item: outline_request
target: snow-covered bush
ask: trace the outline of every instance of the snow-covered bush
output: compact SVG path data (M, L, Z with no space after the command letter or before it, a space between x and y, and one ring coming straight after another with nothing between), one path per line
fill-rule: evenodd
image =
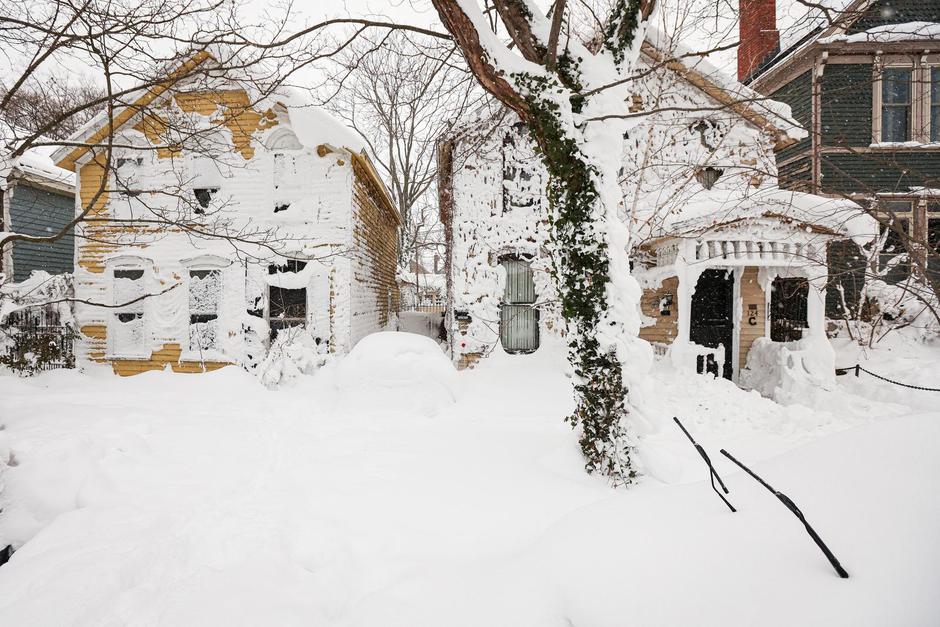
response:
M417 334L402 332L381 332L364 337L337 366L336 385L344 403L359 410L389 412L417 412L427 416L435 416L444 408L455 403L456 369L435 341Z
M274 388L280 385L293 383L300 375L311 374L326 363L329 357L325 343L317 343L303 327L290 327L280 331L267 353L255 369L256 376L267 388Z

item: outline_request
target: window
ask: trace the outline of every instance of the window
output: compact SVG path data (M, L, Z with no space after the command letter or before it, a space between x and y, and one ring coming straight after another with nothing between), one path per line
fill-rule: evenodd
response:
M112 288L113 304L117 306L109 332L111 351L114 355L126 357L146 356L147 350L145 342L144 298L146 294L143 268L125 267L114 267Z
M305 326L307 321L307 288L293 288L279 287L271 285L268 289L268 317L271 341L275 339L279 331L287 328ZM306 268L307 262L293 259L289 259L282 265L273 264L269 265L269 274L288 273L296 273Z
M788 342L802 339L803 330L808 327L807 314L809 283L805 278L778 278L774 279L771 285L771 340L778 342Z
M213 197L219 190L218 188L195 188L194 193L199 207L194 209L194 213L201 214L205 213L205 209L209 208L209 206Z
M930 142L940 142L940 67L932 67L930 77Z
M201 351L217 348L218 334L218 315L221 292L221 271L217 269L194 269L189 271L189 311L190 315L189 334L189 346L191 351Z
M911 82L912 68L885 68L882 73L881 81L882 89L882 113L881 142L905 142L911 140L911 123L912 95Z
M722 175L724 170L712 167L705 167L707 168L697 170L695 176L698 182L707 190L711 189Z
M910 220L905 218L896 218L892 227L882 222L880 226L880 234L885 239L878 257L880 270L885 272L884 281L888 283L898 283L907 279L910 273L910 264L908 258L900 259L896 258L907 253L903 237L897 232L898 230L909 234Z

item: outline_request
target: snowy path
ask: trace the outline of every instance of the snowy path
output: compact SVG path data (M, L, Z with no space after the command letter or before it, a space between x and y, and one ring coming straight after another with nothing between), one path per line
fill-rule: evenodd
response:
M459 375L457 404L433 418L359 398L355 412L318 376L288 390L268 392L235 368L199 377L153 373L127 379L54 372L32 380L0 379L0 448L11 446L16 462L4 472L2 537L28 541L0 571L0 625L512 625L567 626L778 625L927 626L940 614L940 499L929 478L940 475L940 415L895 417L902 408L838 392L827 409L784 408L722 382L655 375L648 390L644 456L650 475L639 488L615 492L583 473L574 435L559 419L570 409L570 393L558 353L542 351L526 359L495 358L476 371ZM732 516L704 483L701 462L668 421L677 412L716 457L720 445L757 466L769 480L796 500L854 577L839 581L796 521L774 498L718 459L740 513Z

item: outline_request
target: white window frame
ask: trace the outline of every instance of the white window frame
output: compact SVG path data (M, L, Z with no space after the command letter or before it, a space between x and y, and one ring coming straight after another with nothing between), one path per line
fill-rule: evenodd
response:
M873 68L873 89L872 134L871 145L889 148L907 144L931 144L931 97L930 89L931 69L940 67L940 54L922 54L920 55L894 55L876 58ZM883 110L882 74L884 69L909 69L911 73L911 136L907 143L882 142Z

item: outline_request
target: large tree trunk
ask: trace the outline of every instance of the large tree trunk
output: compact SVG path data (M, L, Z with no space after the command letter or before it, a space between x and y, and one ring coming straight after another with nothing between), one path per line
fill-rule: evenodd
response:
M632 463L625 364L650 358L635 340L640 326L637 307L640 290L629 271L627 229L617 213L623 197L618 181L626 125L622 119L589 120L623 108L623 99L606 89L584 98L587 75L581 65L591 63L591 79L613 84L634 63L642 37L641 22L648 16L652 3L636 0L617 2L598 52L592 54L580 46L557 53L546 43L556 41L562 19L548 20L537 15L535 8L523 0L498 0L494 3L521 57L507 55L508 50L489 32L474 0L433 0L442 20L461 48L470 67L485 88L520 116L534 139L550 176L548 188L555 280L568 328L569 358L575 374L576 409L567 421L581 430L580 443L588 471L605 474L620 484L630 482L636 474ZM556 0L554 11L564 11L564 0Z

